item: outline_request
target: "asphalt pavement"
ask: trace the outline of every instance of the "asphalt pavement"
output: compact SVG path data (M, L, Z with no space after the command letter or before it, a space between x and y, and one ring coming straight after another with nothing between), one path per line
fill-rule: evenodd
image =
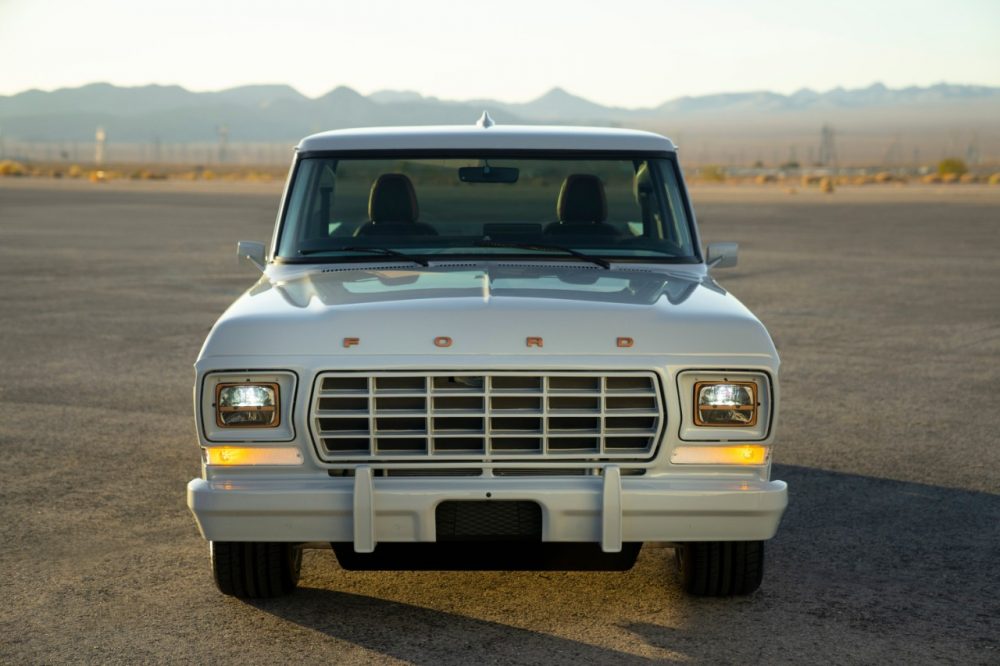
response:
M234 258L237 239L268 240L280 193L275 185L47 182L0 180L0 663L393 663L644 663L652 660L713 663L1000 663L1000 440L996 402L1000 391L1000 188L969 186L840 189L835 194L752 187L703 187L693 193L705 240L740 241L740 266L716 275L768 325L782 356L783 403L774 475L790 484L790 505L777 537L769 544L764 586L747 599L693 599L681 594L671 548L645 548L629 572L346 572L327 550L306 553L300 590L283 600L249 603L221 596L212 584L207 550L185 505L185 484L200 471L191 410L192 363L212 322L255 278L255 270Z

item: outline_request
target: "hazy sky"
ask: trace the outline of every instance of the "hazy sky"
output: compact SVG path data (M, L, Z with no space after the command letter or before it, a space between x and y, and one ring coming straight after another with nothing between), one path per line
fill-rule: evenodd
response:
M879 80L892 87L948 82L1000 85L1000 0L842 0L814 2L628 0L618 2L489 0L392 2L289 0L218 2L207 0L0 0L0 95L32 88L53 89L103 80L120 85L179 84L194 90L211 90L251 83L287 83L313 97L341 84L367 94L382 89L407 89L448 99L492 97L508 101L528 101L556 85L604 104L628 106L652 105L683 95L764 89L788 93L800 88L862 87Z

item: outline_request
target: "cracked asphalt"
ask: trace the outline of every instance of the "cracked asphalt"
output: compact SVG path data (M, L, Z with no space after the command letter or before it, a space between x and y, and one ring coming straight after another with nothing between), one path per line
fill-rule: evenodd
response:
M733 240L741 243L740 266L717 274L770 328L782 356L783 403L774 476L790 483L790 505L777 537L768 546L764 585L749 598L703 600L681 595L671 548L645 548L629 572L346 572L327 550L306 553L301 589L287 599L252 604L220 596L212 585L206 548L185 505L184 486L199 470L191 410L192 364L206 332L227 304L254 281L254 269L235 261L236 240L269 238L279 194L277 185L92 183L5 179L0 188L0 663L267 663L286 662L458 664L475 663L552 664L678 662L711 663L1000 663L1000 442L996 416L1000 379L1000 189L975 186L843 188L831 195L769 187L703 187L693 193L705 240Z

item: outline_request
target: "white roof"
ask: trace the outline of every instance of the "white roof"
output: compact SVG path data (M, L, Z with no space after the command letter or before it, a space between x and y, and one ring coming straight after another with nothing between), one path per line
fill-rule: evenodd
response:
M298 151L382 150L465 149L505 149L649 151L675 151L676 148L670 139L654 133L636 130L587 127L493 125L485 128L471 124L467 126L426 126L363 128L328 131L306 137L298 144Z

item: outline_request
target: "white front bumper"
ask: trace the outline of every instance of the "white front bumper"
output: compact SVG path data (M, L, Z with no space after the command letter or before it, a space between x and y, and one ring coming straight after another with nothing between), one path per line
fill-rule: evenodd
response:
M358 552L371 552L378 542L432 542L436 541L435 508L444 500L498 501L517 500L538 502L542 512L542 540L548 542L597 542L605 552L618 552L623 542L647 542L763 540L774 536L787 502L787 485L781 481L766 482L733 480L623 477L613 465L602 476L561 478L517 477L433 478L373 477L370 467L358 468L354 477L295 480L192 480L188 485L188 503L206 540L218 541L353 542Z

